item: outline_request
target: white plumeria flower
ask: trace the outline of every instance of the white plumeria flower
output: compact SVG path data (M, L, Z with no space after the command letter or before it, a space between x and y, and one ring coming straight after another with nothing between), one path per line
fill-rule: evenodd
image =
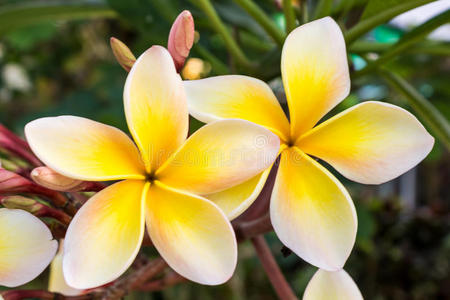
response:
M81 295L84 290L76 289L69 286L66 281L63 274L63 248L64 240L60 240L60 246L58 252L54 258L50 266L50 272L48 289L50 292L54 292L59 293L66 296L74 296Z
M146 227L153 244L170 267L187 279L209 285L221 284L232 276L237 262L237 242L229 219L218 206L201 195L220 191L242 183L267 169L275 161L279 147L279 138L264 127L245 120L223 120L204 126L187 138L189 117L185 93L181 78L176 72L173 59L164 47L153 46L141 55L134 64L127 78L124 90L124 103L127 122L135 143L124 133L117 129L88 119L72 116L64 116L38 119L26 125L25 134L32 150L44 163L57 172L71 178L92 181L123 180L107 187L88 200L77 213L69 226L65 239L63 265L64 277L70 286L80 289L89 289L108 283L123 274L132 263L140 249Z
M311 279L304 293L303 300L363 300L361 293L353 280L346 271L342 269L337 271L328 271L319 269Z
M36 278L49 264L55 255L58 245L57 241L53 240L51 232L45 224L35 216L23 210L2 208L0 210L0 285L10 287L14 287L22 285Z
M402 108L382 102L368 101L354 106L319 124L320 120L350 93L350 79L345 42L341 30L333 19L326 17L301 26L292 31L286 39L282 52L281 72L289 109L289 121L269 85L252 77L236 75L220 76L184 82L186 89L190 113L196 118L206 123L229 118L240 118L259 124L277 134L281 141L281 158L271 198L270 209L271 221L275 231L281 241L304 260L320 268L331 271L339 270L343 267L354 245L357 229L357 216L351 197L335 176L313 158L318 157L328 163L344 176L354 181L367 184L379 184L397 177L415 166L426 157L433 147L434 139L414 116ZM239 211L248 207L260 192L268 175L267 171L238 186L205 197L214 201L226 212L232 215L237 206ZM247 202L236 201L244 196L249 198ZM233 198L238 205L231 206Z

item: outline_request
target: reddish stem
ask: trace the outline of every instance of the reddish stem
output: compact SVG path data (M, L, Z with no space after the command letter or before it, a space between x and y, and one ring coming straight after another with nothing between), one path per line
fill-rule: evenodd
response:
M61 208L70 215L74 215L77 211L76 207L71 203L67 197L57 191L51 190L36 184L30 181L28 188L25 192L26 193L41 195L48 199L54 204L56 208Z
M284 277L263 236L259 235L250 239L266 273L269 279L279 298L283 300L294 300L298 299L293 292L291 288Z
M238 242L241 242L258 235L264 233L271 231L273 228L270 220L270 216L267 212L267 214L257 219L251 221L245 222L241 222L233 224Z
M271 196L276 177L277 172L278 168L278 159L273 165L265 184L263 188L257 198L251 206L241 215L236 219L237 222L246 221L250 221L265 215L269 211L270 201Z
M24 159L30 163L35 167L42 166L42 164L38 158L33 154L27 142L16 135L4 126L0 124L0 135L3 135L4 137L2 140L0 136L0 144L7 150L11 152Z
M42 217L49 217L55 219L59 221L63 224L67 226L68 226L72 218L67 214L61 211L45 205L42 205L42 207L36 214L37 216Z
M105 292L102 296L102 299L108 300L121 299L131 290L135 289L141 285L146 281L152 278L157 275L161 272L167 267L167 263L161 258L158 258L154 260L147 262L135 269L135 271L129 275L118 280L111 286L107 288Z
M102 190L107 187L107 185L101 182L97 182L85 181L87 182L83 182L83 186L82 190L78 190L78 192L98 192Z

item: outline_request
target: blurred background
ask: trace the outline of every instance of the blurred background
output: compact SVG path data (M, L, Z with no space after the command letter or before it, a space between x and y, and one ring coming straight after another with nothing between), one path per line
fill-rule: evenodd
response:
M450 191L449 120L450 116L450 32L449 17L450 1L346 0L292 1L298 24L331 14L345 32L400 5L432 3L413 10L404 8L401 15L384 20L347 45L352 76L352 92L331 114L341 111L359 102L371 99L392 103L403 107L415 114L436 139L434 150L419 166L397 179L379 186L354 184L335 173L348 189L357 207L359 224L356 246L345 267L356 282L366 299L450 299L450 218L449 209ZM185 79L194 79L222 74L246 74L268 81L286 110L287 108L280 77L280 43L261 24L249 15L245 7L248 3L256 4L273 25L275 32L285 32L286 21L281 1L267 0L254 1L244 0L187 1L173 0L0 0L0 122L20 135L26 123L38 117L70 114L89 118L127 130L123 111L122 94L126 73L115 60L109 46L109 39L114 36L129 46L136 56L154 44L166 45L171 24L182 10L187 9L193 13L198 36L182 74ZM217 287L206 287L191 283L183 283L160 292L131 294L127 299L276 299L275 294L249 242L240 245L238 267L234 276L227 284ZM284 273L297 295L301 296L315 269L294 255L282 255L282 245L272 232L266 237ZM243 53L243 58L232 53L202 3L212 3L225 28ZM43 274L26 288L46 288L48 273ZM191 119L191 131L202 125ZM3 164L7 159L0 153ZM439 18L427 21L440 14Z

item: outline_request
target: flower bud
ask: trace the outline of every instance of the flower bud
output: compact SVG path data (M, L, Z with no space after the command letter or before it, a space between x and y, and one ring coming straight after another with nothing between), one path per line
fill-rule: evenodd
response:
M195 34L193 17L189 11L185 10L178 15L172 26L169 34L168 45L168 50L172 57L174 61L177 71L181 70L193 44Z
M135 56L134 55L131 51L124 43L117 39L111 36L110 41L110 45L112 49L114 55L119 64L128 72L130 71L132 67L136 60Z
M33 199L15 195L16 196L8 196L1 199L0 201L3 206L10 209L21 209L29 212L33 214L36 214L41 208L42 204L38 203L37 201Z
M58 173L51 169L47 167L38 167L33 169L30 175L33 181L42 186L52 190L61 191L73 191L78 189L76 188L83 184L83 181L78 180L67 177Z
M2 168L0 168L0 193L23 192L28 190L30 185L32 185L32 182L21 176L15 173Z

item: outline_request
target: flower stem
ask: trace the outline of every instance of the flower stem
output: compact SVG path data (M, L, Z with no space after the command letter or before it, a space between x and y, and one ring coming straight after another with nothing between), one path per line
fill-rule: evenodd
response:
M381 70L380 73L385 81L406 98L411 106L418 114L445 146L446 148L450 150L450 124L438 109L437 109L411 85L401 77L396 74L386 70Z
M233 0L240 6L261 25L268 35L272 37L275 42L281 47L284 43L285 35L262 9L251 0Z
M248 239L267 232L271 231L273 228L271 223L269 213L259 218L245 222L241 222L235 225L235 229L236 235L238 242L244 241Z
M236 60L240 64L246 67L250 67L251 63L239 46L233 38L228 30L224 24L221 20L213 6L209 0L191 0L192 3L203 11L209 19L214 30L218 32L222 37L229 52Z
M419 6L435 1L436 0L412 0L408 1L403 1L398 5L396 5L374 15L363 20L356 25L345 33L345 39L348 45L352 44L356 40L377 26L386 22L398 15Z
M297 299L291 288L284 277L269 248L263 236L259 235L250 239L266 273L270 281L278 296L282 300L292 300Z

